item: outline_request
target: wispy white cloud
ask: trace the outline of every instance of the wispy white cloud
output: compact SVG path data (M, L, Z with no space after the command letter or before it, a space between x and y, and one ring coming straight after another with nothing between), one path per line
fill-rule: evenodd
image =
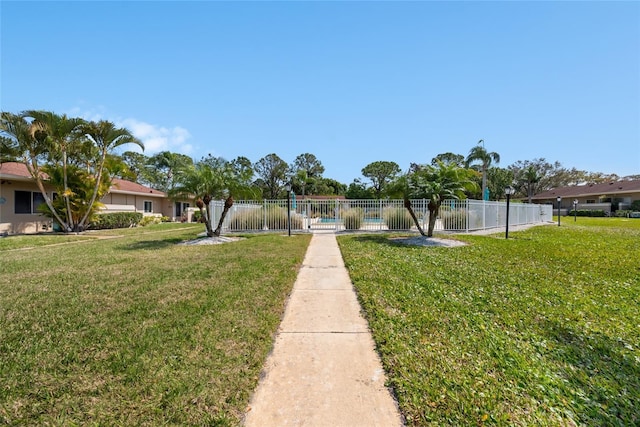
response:
M135 137L141 140L145 148L144 153L148 156L161 151L169 151L182 154L192 155L194 151L193 145L189 142L191 135L189 131L185 128L180 126L168 127L149 123L133 118L109 118L104 107L99 106L94 108L86 109L79 107L72 108L66 114L73 117L80 117L85 119L94 121L103 120L110 120L120 127L124 127L130 130ZM136 151L141 151L138 147L131 146L126 148Z
M131 131L133 135L140 139L143 143L145 147L145 154L148 155L163 151L170 151L188 155L193 153L193 146L187 141L192 137L187 129L179 126L169 127L160 126L130 118L115 122L120 126L125 127Z

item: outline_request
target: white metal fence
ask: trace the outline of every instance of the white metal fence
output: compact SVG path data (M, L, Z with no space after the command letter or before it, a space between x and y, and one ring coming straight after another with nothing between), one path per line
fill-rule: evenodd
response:
M326 198L328 199L299 201L289 200L237 201L226 215L223 225L223 232L272 231L285 231L290 229L295 232L323 230L346 231L371 231L416 230L414 223L402 200L346 200ZM506 202L496 202L472 200L447 200L442 203L435 227L435 231L456 232L467 232L506 226ZM553 209L552 205L509 203L509 226L549 222L552 221ZM422 228L427 231L429 215L428 199L411 200L413 209ZM215 229L222 212L224 201L213 201L210 206L212 223Z

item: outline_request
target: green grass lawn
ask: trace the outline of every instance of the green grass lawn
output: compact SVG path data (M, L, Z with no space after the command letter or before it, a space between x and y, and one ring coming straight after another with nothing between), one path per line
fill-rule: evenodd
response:
M505 241L503 233L489 236L464 235L455 238L468 242L469 246L450 248L400 246L389 241L386 235L364 236L340 236L339 243L348 269L373 332L376 344L408 425L448 425L623 426L640 425L640 220L578 218L577 222L564 216L561 228L556 225L535 227L526 231L510 233L510 239Z
M19 236L0 239L0 425L238 425L256 384L283 312L286 298L291 289L311 236L252 235L241 241L221 245L179 246L177 242L193 238L204 229L201 225L160 224L139 229L87 233L80 236Z

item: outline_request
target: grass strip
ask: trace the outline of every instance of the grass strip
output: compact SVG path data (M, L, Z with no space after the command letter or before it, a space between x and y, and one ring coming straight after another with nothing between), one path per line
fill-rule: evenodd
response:
M389 241L388 235L339 237L339 243L348 269L373 332L376 344L408 425L534 425L538 426L579 425L627 426L640 424L640 267L640 220L600 219L581 219L577 223L565 221L561 227L545 226L511 234L507 241L502 234L487 236L459 235L469 246L455 248L402 246Z
M194 238L203 227L171 227L162 224L126 232L119 238L56 246L39 245L29 250L1 252L0 275L0 425L238 425L258 378L304 255L310 236L252 235L241 241L219 245L179 246L179 242ZM46 236L24 236L36 240ZM89 233L98 238L102 233Z

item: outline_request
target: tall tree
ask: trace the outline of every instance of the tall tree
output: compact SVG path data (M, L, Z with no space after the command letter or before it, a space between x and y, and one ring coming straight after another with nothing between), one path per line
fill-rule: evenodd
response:
M193 165L193 159L189 156L183 154L166 151L161 151L148 158L146 166L147 171L146 176L151 179L150 186L164 192L169 192L174 184L174 179L179 170L187 168Z
M22 113L26 117L32 119L32 125L34 129L46 133L47 137L46 139L49 159L49 162L57 163L62 170L62 191L59 195L64 199L66 218L65 224L68 226L68 231L75 227L71 205L71 199L72 191L69 189L68 180L69 153L78 154L84 151L78 147L83 142L79 130L80 126L84 124L84 120L77 118L70 118L65 115L59 115L49 111L33 110L29 110Z
M358 179L354 179L354 181L349 185L345 195L349 199L374 199L375 197L371 188L367 187L365 183Z
M520 185L524 187L528 199L528 203L532 203L532 197L534 196L536 188L536 184L539 183L542 177L538 173L536 169L533 165L530 165L522 171L522 175L519 177L519 181Z
M482 196L483 200L487 199L486 195L487 183L487 171L493 162L499 163L500 157L498 153L494 152L488 152L484 146L484 140L480 140L476 146L471 149L466 159L466 167L472 167L479 163L480 170L482 174Z
M127 167L128 172L121 176L113 176L121 178L128 179L153 188L153 186L147 176L147 167L148 157L141 153L133 151L125 151L121 156L123 162Z
M514 177L511 170L497 167L490 167L487 171L487 187L489 190L490 198L497 201L502 199L506 196L504 192L507 186L518 187L514 182Z
M459 154L455 154L451 152L445 152L447 153L442 153L433 158L431 162L431 166L437 166L439 160L440 161L446 164L454 164L460 167L465 167L465 157Z
M269 198L274 199L278 198L279 195L288 179L287 175L289 170L287 163L274 153L272 153L258 160L254 165L254 169L256 173L262 180L265 187L264 192Z
M109 188L110 174L104 165L111 164L110 154L113 149L127 143L135 143L141 145L126 129L116 128L112 123L105 121L94 123L45 111L31 110L18 115L2 112L2 129L4 136L13 141L13 149L20 161L24 163L42 194L47 207L45 213L55 219L66 232L83 231L99 200ZM48 195L44 186L45 182L53 186L59 197L55 203Z
M534 194L554 188L570 185L573 179L577 179L578 183L584 178L565 170L559 162L551 163L547 162L544 158L538 158L533 160L517 161L507 168L512 171L519 193L528 198L529 191Z
M399 166L397 163L390 161L375 161L364 167L361 172L363 176L367 178L371 181L373 190L376 198L379 199L383 196L386 186L394 180L401 171Z
M302 170L306 171L308 177L313 178L321 178L325 170L325 169L321 162L317 158L314 154L308 153L305 153L298 155L291 166L292 172L296 172Z
M111 122L104 120L96 122L91 122L83 124L80 130L93 144L97 151L96 163L92 173L95 181L94 188L89 201L89 209L85 214L77 225L80 230L84 229L87 221L92 211L91 208L97 199L98 201L105 195L106 191L100 191L102 177L109 174L108 170L105 171L105 166L108 156L112 151L121 146L127 144L135 144L144 149L142 142L133 136L131 132L125 128L118 128Z
M0 116L0 130L2 137L2 144L4 156L25 164L29 173L34 180L43 197L48 208L57 222L67 231L72 231L66 223L66 216L60 214L53 206L53 200L49 196L44 186L46 174L42 169L42 162L46 161L48 151L48 147L46 142L47 136L39 127L35 126L22 114L17 114L6 112L2 112Z
M339 181L329 178L319 178L315 183L316 190L314 194L321 195L344 195L347 189L346 185L339 182Z
M317 158L316 156L310 153L304 153L297 156L293 163L290 166L289 175L290 175L292 187L294 192L302 195L309 194L317 194L317 187L322 178L325 168Z

